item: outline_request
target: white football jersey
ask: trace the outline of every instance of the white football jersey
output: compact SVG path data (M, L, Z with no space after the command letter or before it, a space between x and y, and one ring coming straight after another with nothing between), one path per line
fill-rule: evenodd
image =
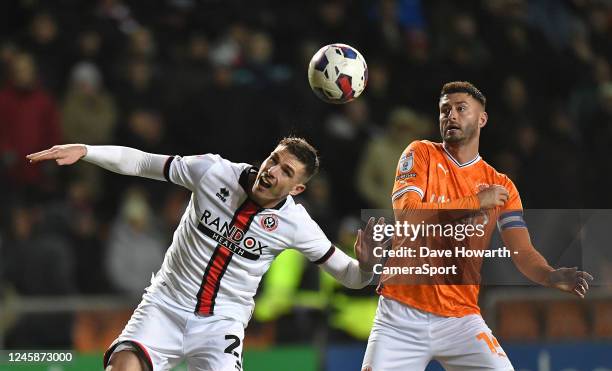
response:
M168 181L183 186L192 191L190 202L175 232L161 268L153 280L148 292L161 291L175 299L178 304L201 316L216 315L235 319L247 324L254 308L254 297L260 281L275 257L287 248L297 249L311 261L318 264L325 262L334 251L332 245L320 228L310 217L305 209L289 196L274 208L262 209L248 197L246 190L249 174L257 171L251 165L233 163L216 155L208 155L169 158L164 168L164 175Z

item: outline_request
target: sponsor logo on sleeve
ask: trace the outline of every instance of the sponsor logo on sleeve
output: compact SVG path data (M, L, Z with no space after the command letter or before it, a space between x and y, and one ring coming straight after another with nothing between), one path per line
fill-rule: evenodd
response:
M406 155L404 155L400 158L399 169L400 174L407 173L412 169L413 165L413 152L411 151Z
M400 181L413 178L416 177L416 173L405 173L407 174L402 174L397 176L396 179L396 181Z

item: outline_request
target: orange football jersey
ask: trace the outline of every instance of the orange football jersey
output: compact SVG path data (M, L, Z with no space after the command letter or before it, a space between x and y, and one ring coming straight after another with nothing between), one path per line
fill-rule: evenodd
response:
M491 185L501 185L509 191L509 198L503 207L480 213L489 221L483 237L467 243L477 244L477 248L486 249L496 223L500 221L500 216L505 218L506 225L513 226L515 215L522 210L522 204L516 187L508 177L498 172L478 156L462 165L441 144L423 140L411 143L406 149L399 160L392 196L393 206L396 212L400 209L411 209L415 204L410 201L421 200L415 209L439 209L443 208L470 209L478 210L478 200L475 196L479 191ZM457 317L481 313L477 303L479 290L480 269L483 258L470 258L467 264L479 276L459 284L455 281L449 284L438 284L434 283L418 284L406 282L399 284L394 283L385 276L381 277L380 293L384 296L401 302L421 310L447 317ZM450 248L447 241L426 238L430 248L443 249ZM444 264L451 264L456 258L444 258ZM394 249L398 241L397 237L394 241ZM466 260L460 263L466 266Z

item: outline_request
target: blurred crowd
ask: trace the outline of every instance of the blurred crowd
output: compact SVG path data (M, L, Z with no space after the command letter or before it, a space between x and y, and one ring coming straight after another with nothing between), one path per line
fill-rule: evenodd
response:
M189 196L187 191L161 182L117 176L86 164L63 168L50 163L31 166L24 155L63 143L110 144L128 146L155 153L186 155L212 152L236 162L259 164L283 135L305 135L321 152L322 170L300 199L331 239L348 249L362 208L390 208L390 196L397 159L408 143L419 138L439 141L437 103L442 84L454 80L470 80L487 95L489 122L481 136L481 156L516 182L526 208L609 208L612 203L612 173L606 159L612 138L612 2L608 0L438 0L318 1L162 0L150 2L122 0L3 1L0 5L0 205L0 287L22 295L122 294L139 296L160 263ZM348 105L336 106L320 102L309 89L306 74L309 59L319 47L334 42L348 43L362 52L369 65L369 83L364 95ZM293 287L320 285L320 278L305 267ZM267 308L283 307L275 302Z

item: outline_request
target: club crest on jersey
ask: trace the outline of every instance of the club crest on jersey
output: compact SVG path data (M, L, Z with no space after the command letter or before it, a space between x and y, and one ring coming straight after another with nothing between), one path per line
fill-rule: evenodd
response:
M260 224L263 229L269 232L271 232L275 230L278 226L278 218L276 215L270 214L272 215L262 215L260 220Z
M403 174L408 172L412 169L413 165L413 153L411 150L407 155L403 155L400 159L399 168L399 172Z

